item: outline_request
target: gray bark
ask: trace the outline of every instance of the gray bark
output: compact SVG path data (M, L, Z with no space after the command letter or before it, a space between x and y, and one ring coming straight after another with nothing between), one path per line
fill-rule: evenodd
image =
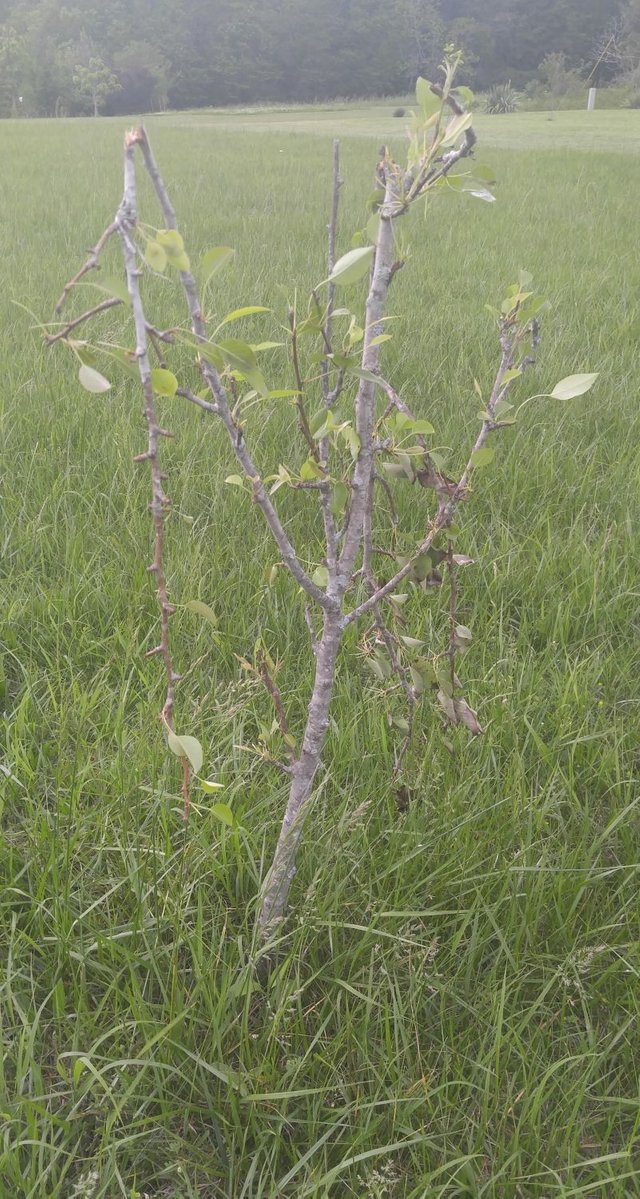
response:
M370 497L374 468L374 457L372 433L375 414L376 384L363 378L359 385L356 400L356 426L361 445L353 476L351 505L340 557L330 573L326 599L331 604L324 614L323 631L316 648L316 671L300 756L294 767L288 802L272 864L263 888L258 920L262 943L267 943L277 931L285 912L290 888L295 875L298 844L313 801L314 781L320 763L329 724L329 713L337 661L344 625L342 613L345 593L350 583L356 559L362 543L366 508ZM393 272L394 245L392 208L395 198L395 185L389 174L379 226L370 286L366 307L366 324L362 363L365 369L374 372L379 368L379 346L371 343L382 330L382 319Z

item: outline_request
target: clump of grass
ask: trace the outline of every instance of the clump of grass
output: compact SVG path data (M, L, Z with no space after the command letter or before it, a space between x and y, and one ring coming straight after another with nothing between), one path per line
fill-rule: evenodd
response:
M403 118L406 114L406 109L403 107L398 107L394 109L393 114L392 114L394 118Z
M494 86L488 93L484 102L484 111L490 115L509 114L514 113L518 107L518 99L517 95L510 82Z

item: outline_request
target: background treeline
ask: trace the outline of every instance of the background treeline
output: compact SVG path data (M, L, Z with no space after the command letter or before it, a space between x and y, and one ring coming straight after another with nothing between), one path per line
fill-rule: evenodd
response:
M548 54L563 55L566 68L589 72L608 46L600 67L600 82L635 68L640 37L640 0L483 0L387 0L215 0L0 0L0 115L49 115L94 112L118 113L262 101L301 101L353 96L396 95L406 91L418 73L432 74L446 42L453 42L465 50L465 81L480 90L509 79L520 89L536 77L538 66Z

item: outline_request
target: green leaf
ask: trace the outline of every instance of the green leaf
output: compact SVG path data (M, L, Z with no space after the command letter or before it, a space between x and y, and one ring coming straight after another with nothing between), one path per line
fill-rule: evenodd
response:
M325 478L325 473L314 459L308 458L302 465L300 469L300 476L301 480L306 481L320 480Z
M159 230L156 236L157 241L165 250L168 256L173 257L184 252L184 242L182 237L177 230Z
M437 699L441 706L443 708L449 719L453 724L457 723L457 718L454 701L452 697L448 695L445 691L439 690L437 694Z
M97 370L84 363L79 367L78 377L79 381L84 389L94 394L100 394L106 392L111 389L111 383L101 374Z
M349 491L345 484L341 482L337 482L333 487L332 496L331 509L334 516L338 516L342 514L346 508L349 498Z
M244 488L244 478L236 474L226 477L225 482L227 484L237 486Z
M169 370L162 368L154 368L151 372L151 382L154 393L161 396L171 397L175 396L178 385L178 381L175 375Z
M488 189L482 188L464 188L463 190L469 193L473 197L489 203L496 202L496 198Z
M488 184L492 185L496 183L495 173L492 168L484 164L474 164L472 169L473 177Z
M235 252L232 248L224 246L219 246L211 249L204 255L201 262L201 266L206 276L207 281L228 264L233 259Z
M315 569L312 576L312 580L318 587L323 588L327 586L329 579L328 567L321 565Z
M157 233L157 242L164 251L170 265L181 271L190 271L190 261L185 251L182 237L177 230L162 230Z
M204 602L199 600L194 600L186 603L184 607L190 611L201 616L216 628L218 623L216 616L212 608Z
M248 342L241 342L239 338L231 337L226 342L218 342L217 349L222 351L225 362L228 362L229 366L241 370L245 367L251 368L255 366L255 355Z
M109 276L104 276L101 274L98 280L91 281L92 286L112 297L120 299L126 306L131 307L131 298L125 281Z
M521 369L511 369L506 371L502 377L500 386L503 387L517 378L521 376L522 372Z
M144 255L146 263L155 271L161 273L166 269L167 263L167 255L163 247L156 241L151 240L147 244Z
M130 377L139 380L139 371L135 355L135 351L117 346L109 346L109 348L103 347L103 352L123 366Z
M551 306L548 300L541 296L533 296L529 300L522 304L519 310L518 317L519 321L525 324L540 313L548 310Z
M413 686L417 694L422 694L425 686L425 680L423 674L415 667L411 665L409 668Z
M226 315L220 323L219 328L227 324L245 317L252 315L271 311L270 309L262 306L248 306L234 310Z
M194 773L198 775L203 763L203 751L199 741L194 737L186 735L178 735L172 732L168 732L168 745L172 752L178 756L187 758Z
M374 251L373 245L349 251L337 261L329 277L329 282L337 283L341 285L349 285L363 278L368 272Z
M501 417L505 415L510 411L513 410L513 404L504 399L502 399L496 403L494 411L496 417Z
M266 341L259 343L253 343L251 346L254 352L260 352L283 347L283 342Z
M251 346L247 343L238 339L229 339L218 343L216 348L221 352L226 363L233 370L238 370L262 396L268 395L268 389L263 376L257 366L255 354Z
M420 75L416 82L416 101L420 108L424 119L427 119L439 110L442 104L442 100L431 89L430 83Z
M98 360L98 356L93 347L85 343L73 343L78 357L82 363L90 367L97 368Z
M550 394L551 398L562 400L568 400L579 396L589 391L599 376L598 372L593 374L577 374L569 376L558 382Z
M225 360L223 355L219 348L211 343L202 343L197 347L199 354L219 371L224 369Z
M428 420L420 419L411 423L411 428L414 435L426 435L433 434L435 430L431 423Z
M200 780L200 788L207 794L213 794L224 789L224 784L211 780Z
M472 452L471 457L471 464L477 469L489 465L493 460L495 453L494 449L491 447L485 446Z
M434 568L433 562L428 553L418 555L413 566L413 574L416 581L421 582L428 578Z
M474 93L470 88L464 85L457 85L454 90L461 102L468 107L474 102Z
M382 380L373 372L367 369L354 364L347 360L342 367L348 374L353 375L358 378L372 383L378 386L384 390L384 386Z
M184 252L177 254L167 253L169 265L182 272L189 272L191 268L190 260L186 252Z
M369 218L365 227L366 234L370 242L374 245L377 243L380 219L376 211Z
M347 444L352 458L355 462L359 455L361 447L361 440L357 432L351 425L347 425L344 429L341 430L340 435Z
M229 805L220 803L212 806L211 811L214 816L223 823L233 828L236 823L233 813Z
M464 113L453 117L447 126L444 137L441 143L443 147L453 144L462 133L471 126L473 118L472 113Z
M393 478L407 478L407 473L405 469L401 464L393 462L383 462L382 467L386 474Z
M392 334L380 334L375 337L369 342L369 346L371 347L379 345L387 341L392 339Z
M376 212L375 211L383 204L385 193L383 189L378 188L367 197L366 206L367 210Z
M314 438L318 439L318 433L326 426L328 429L333 427L333 411L323 408L316 411L310 418L309 423L310 430Z

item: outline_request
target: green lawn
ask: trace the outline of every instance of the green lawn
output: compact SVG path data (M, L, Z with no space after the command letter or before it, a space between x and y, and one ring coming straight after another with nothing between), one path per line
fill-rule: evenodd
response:
M525 267L551 301L536 366L521 394L544 391L573 370L601 372L593 392L566 405L537 400L502 437L461 516L461 547L476 559L462 580L461 617L476 635L463 672L487 735L448 754L431 699L425 699L410 771L411 803L400 811L391 777L394 738L354 638L342 663L326 762L299 865L287 953L263 990L250 968L258 883L275 841L286 788L281 775L249 751L271 714L267 698L238 667L260 633L283 662L278 680L299 731L309 686L308 639L297 592L284 578L264 586L274 554L258 515L224 479L234 468L220 430L174 400L163 401L163 417L177 435L165 452L173 510L167 536L169 587L176 604L200 597L218 613L220 637L184 608L173 619L178 725L198 736L245 832L228 831L202 801L184 833L177 762L167 753L156 713L162 701L161 669L145 652L156 643L156 607L149 574L148 478L131 460L146 442L136 386L120 377L106 397L82 391L69 352L45 350L26 308L42 321L120 201L122 120L0 123L3 288L0 294L2 537L2 796L0 1199L69 1199L147 1195L155 1199L343 1199L629 1199L638 1194L638 945L639 604L640 262L636 250L640 112L568 113L480 117L478 158L495 168L497 204L447 194L406 223L411 259L394 281L386 374L434 426L455 474L477 430L474 378L489 387L498 361L495 333L487 310ZM216 280L216 313L249 303L272 306L275 315L246 324L247 337L275 340L294 287L302 298L324 275L332 136L342 137L344 185L340 249L362 223L379 143L402 134L387 105L285 113L169 114L147 122L193 260L215 243L237 247L236 263ZM249 429L265 473L282 461L281 436L299 454L292 415L281 407ZM411 601L425 636L440 628L447 596L439 592ZM308 511L292 497L284 505L291 536L309 545ZM405 526L418 537L426 515L409 486L400 503ZM292 386L284 357L277 349L264 362L272 387ZM180 319L168 288L152 284L162 322ZM118 310L102 326L103 334L131 340ZM146 188L143 217L159 223Z
M606 110L590 112L585 111L525 112L501 116L477 115L475 124L484 148L535 149L573 148L580 150L612 150L629 153L638 153L640 129L639 112L631 110ZM175 128L188 128L316 134L335 137L370 136L378 140L402 138L407 120L393 117L394 104L377 102L368 104L340 104L319 107L303 106L297 109L238 109L166 114L155 118L156 122ZM400 105L410 112L410 105Z

